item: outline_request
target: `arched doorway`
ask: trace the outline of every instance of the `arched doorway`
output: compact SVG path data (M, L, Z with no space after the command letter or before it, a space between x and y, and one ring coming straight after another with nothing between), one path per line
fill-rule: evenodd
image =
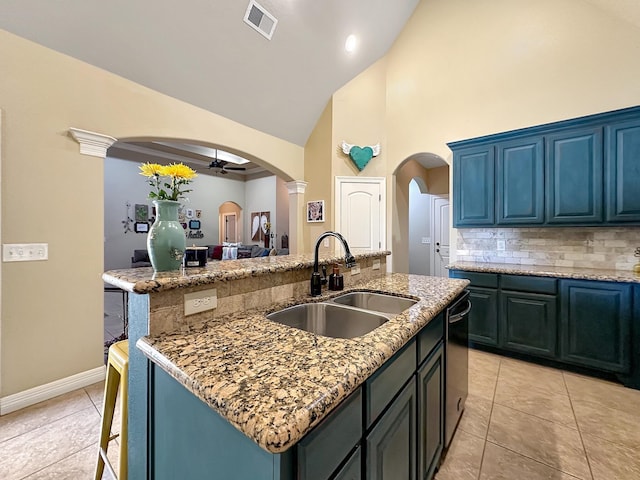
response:
M242 239L242 208L237 203L230 201L226 201L221 204L218 211L219 229L219 243L222 244L224 242L235 243Z
M449 258L441 254L448 253L436 247L442 247L450 229L450 221L448 210L442 208L444 202L436 199L447 199L449 191L449 166L443 158L431 153L417 153L404 160L395 170L392 250L393 254L393 272L413 273L430 275L442 271L441 266L445 265ZM439 261L435 261L435 255L439 253ZM439 235L435 238L436 231L445 236Z

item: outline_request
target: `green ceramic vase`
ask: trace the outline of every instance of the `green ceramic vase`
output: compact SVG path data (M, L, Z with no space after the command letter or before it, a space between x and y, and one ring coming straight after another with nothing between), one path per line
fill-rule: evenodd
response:
M156 218L148 233L147 242L147 247L151 263L155 272L161 272L179 270L181 266L186 247L186 241L185 230L178 221L178 211L180 204L178 201L166 200L154 200L153 203L156 208Z

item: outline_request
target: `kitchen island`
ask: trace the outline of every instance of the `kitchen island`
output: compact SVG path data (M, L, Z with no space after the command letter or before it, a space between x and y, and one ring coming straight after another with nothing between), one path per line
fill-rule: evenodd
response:
M149 268L104 273L104 280L134 293L130 297L130 341L137 348L130 348L129 455L131 478L169 478L178 473L210 471L215 478L317 478L301 475L301 461L314 455L297 447L318 433L333 416L341 419L333 425L348 425L358 407L371 414L368 402L375 398L363 385L390 364L393 370L412 362L411 373L415 372L420 333L437 317L464 289L468 281L385 273L386 251L354 252L360 268L360 275L345 274L345 290L383 292L414 298L418 303L364 336L350 339L328 338L266 320L265 314L296 304L326 299L338 292L311 298L308 293L313 256L303 255L244 260L196 269L174 274L153 275ZM184 317L183 294L213 287L217 290L218 308ZM341 261L337 256L320 257L321 266ZM348 454L360 446L358 433L355 447L350 445ZM342 435L330 442L338 444Z

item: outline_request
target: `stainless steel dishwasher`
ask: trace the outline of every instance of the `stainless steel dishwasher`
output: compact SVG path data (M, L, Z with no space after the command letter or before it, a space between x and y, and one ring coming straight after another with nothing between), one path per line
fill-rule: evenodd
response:
M445 404L445 448L448 448L463 411L468 393L468 318L471 307L471 303L469 299L469 291L464 291L447 310L446 341L446 361L445 365L446 379Z

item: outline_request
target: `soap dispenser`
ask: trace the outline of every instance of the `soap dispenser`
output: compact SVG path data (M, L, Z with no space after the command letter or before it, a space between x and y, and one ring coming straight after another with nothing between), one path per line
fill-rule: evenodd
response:
M338 264L334 264L333 271L329 278L329 290L336 291L343 290L344 286L344 282L343 275L340 273Z

